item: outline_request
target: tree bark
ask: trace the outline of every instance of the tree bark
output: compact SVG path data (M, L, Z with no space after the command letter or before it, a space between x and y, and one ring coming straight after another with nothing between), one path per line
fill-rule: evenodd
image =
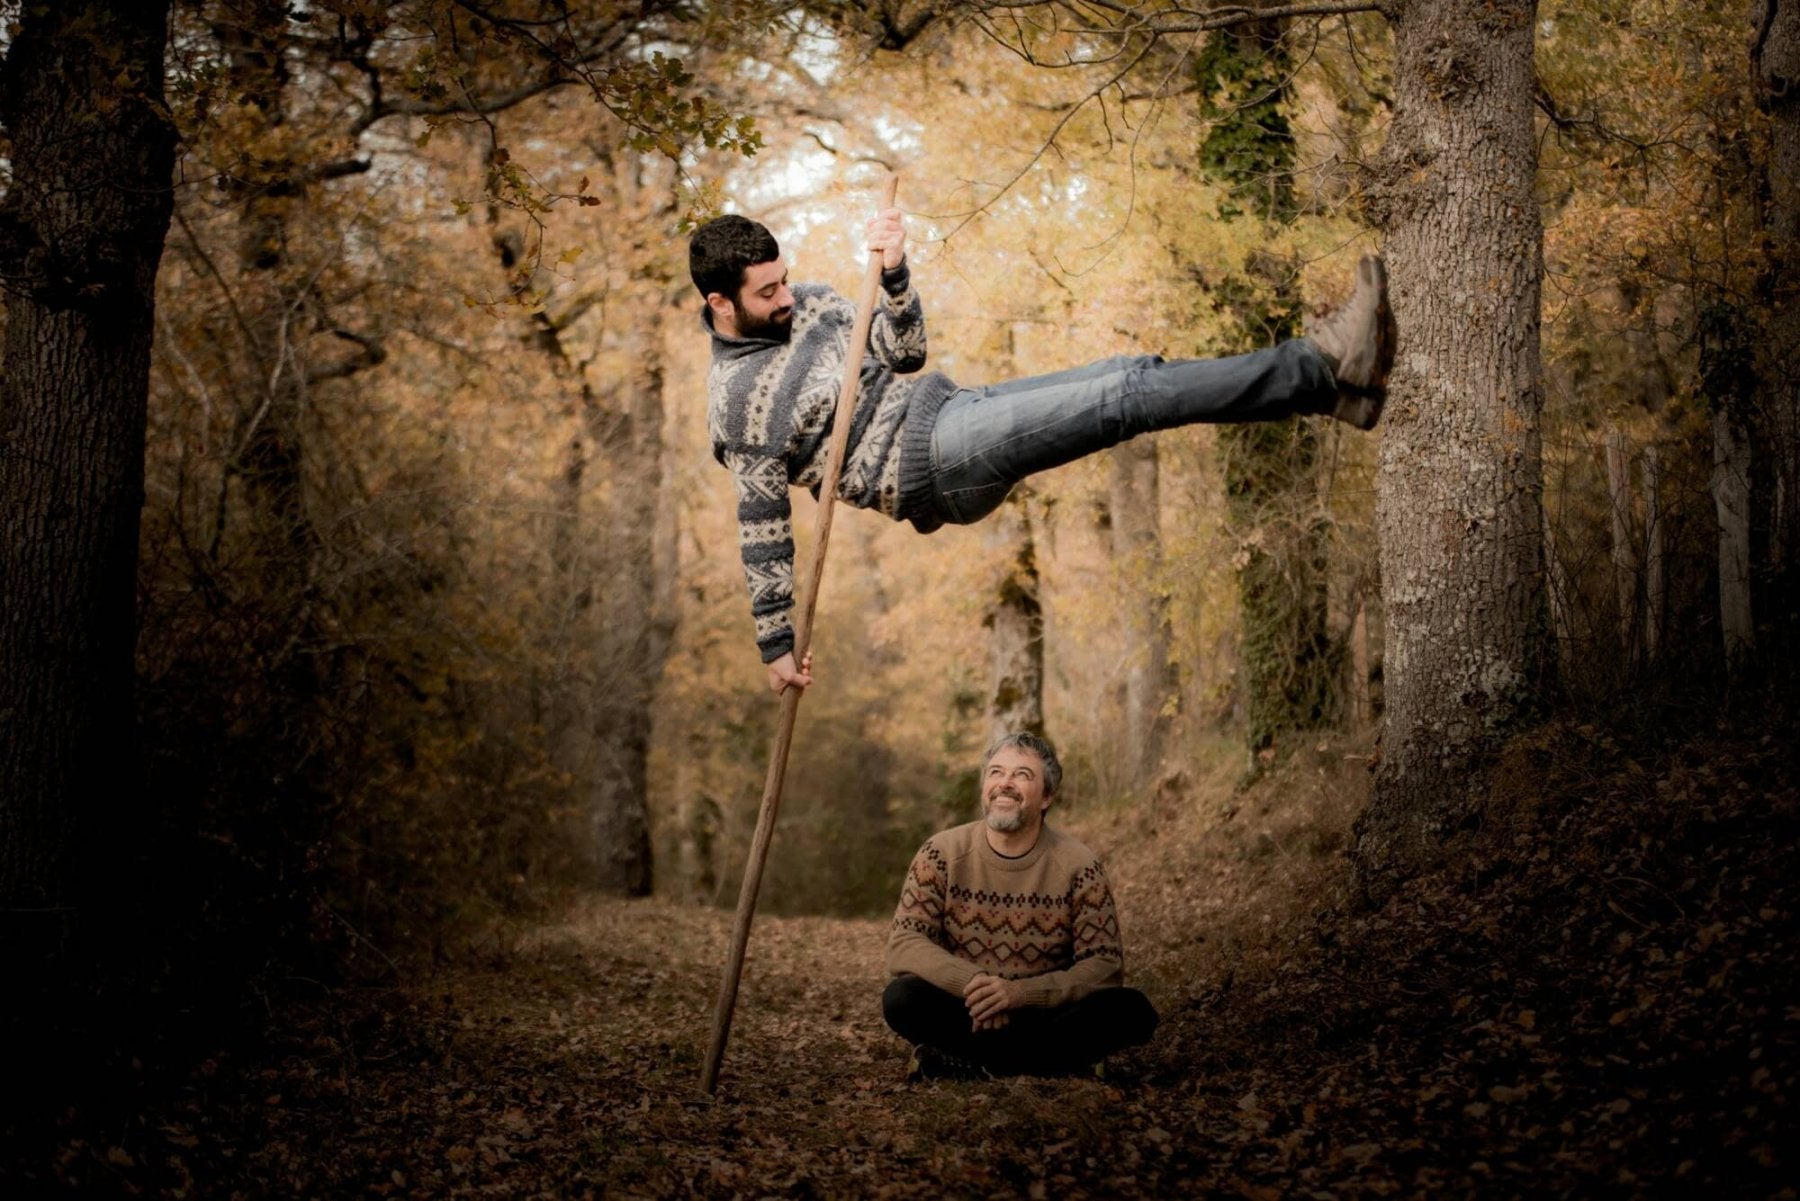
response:
M1611 520L1611 560L1613 567L1619 647L1622 662L1629 664L1637 658L1637 594L1639 571L1632 518L1635 506L1631 487L1629 443L1624 431L1614 428L1606 433L1604 452Z
M1312 426L1301 420L1276 424L1228 426L1220 430L1219 443L1230 524L1239 541L1240 656L1244 667L1247 710L1247 742L1253 775L1283 735L1322 728L1334 715L1341 654L1327 631L1329 534L1317 517L1318 437Z
M1718 591L1723 650L1728 671L1742 668L1755 645L1751 583L1751 541L1750 484L1753 458L1749 431L1737 404L1716 400L1713 414L1714 468L1711 483L1718 528Z
M1369 184L1370 211L1384 230L1401 348L1385 412L1377 513L1387 628L1386 723L1371 803L1358 824L1354 856L1364 885L1375 889L1431 864L1478 803L1482 761L1541 698L1548 666L1542 550L1540 296L1542 233L1535 186L1533 0L1399 0L1388 7L1394 33L1397 106L1379 173Z
M0 273L6 289L5 367L0 386L0 729L0 908L11 931L58 917L83 900L76 865L90 839L106 840L108 810L137 802L133 725L134 598L155 278L171 213L174 131L163 110L162 78L167 6L152 0L68 0L54 5L26 5L5 62L0 112L9 140L10 179L0 216Z
M1571 584L1561 559L1553 522L1546 510L1544 517L1545 558L1547 595L1559 664L1564 670L1575 664L1575 645L1573 616L1571 612Z
M646 296L637 301L626 339L639 370L602 396L584 387L582 408L597 459L605 464L607 480L597 537L603 542L596 591L599 602L599 673L590 697L595 756L594 774L583 784L593 833L597 888L627 896L649 895L654 881L648 805L648 767L654 699L673 636L673 566L670 539L658 537L667 519L663 493L664 367L659 319L667 304Z
M1654 662L1659 658L1662 641L1662 630L1667 597L1664 518L1662 496L1660 452L1656 445L1647 445L1642 452L1642 480L1645 510L1645 546L1643 628L1642 634L1644 654L1647 661Z
M1117 567L1135 584L1122 600L1119 610L1126 628L1124 683L1125 744L1121 758L1127 784L1133 791L1147 785L1162 765L1172 724L1169 701L1179 693L1171 657L1168 597L1159 587L1162 559L1159 529L1159 462L1154 439L1138 438L1119 445L1110 452L1112 480L1110 500L1112 551Z
M1752 588L1753 552L1753 433L1752 418L1758 390L1755 322L1735 299L1715 294L1699 305L1696 322L1699 387L1710 408L1713 438L1713 469L1709 485L1714 502L1717 527L1717 582L1723 663L1728 674L1744 667L1756 645Z
M1800 239L1800 3L1795 0L1756 0L1753 7L1752 73L1769 126L1765 228L1769 257L1766 273L1769 315L1766 363L1760 405L1774 462L1769 559L1772 577L1767 595L1787 612L1776 615L1784 626L1796 623L1800 583L1800 264L1795 261Z
M585 831L592 886L625 897L649 895L654 885L654 856L648 804L648 766L657 690L675 631L676 529L663 478L665 366L662 315L675 307L665 249L639 242L621 250L624 280L606 310L623 316L599 328L590 361L582 361L571 344L570 317L538 312L531 340L573 392L575 422L555 486L557 501L550 523L550 550L557 594L552 606L564 627L552 633L552 658L568 667L546 682L544 699L549 755L570 779ZM666 209L644 209L643 161L633 154L600 156L614 208L640 216L639 229L655 229L673 215ZM514 287L554 288L547 271L530 268L524 239L514 230L493 235L502 267L514 273ZM596 310L591 297L576 300L574 314ZM499 222L499 208L490 206L490 222Z
M1222 426L1217 443L1231 528L1239 543L1239 639L1251 777L1272 759L1283 734L1319 728L1336 717L1343 655L1328 633L1329 530L1319 510L1319 436L1310 421ZM1285 111L1296 65L1283 37L1286 21L1262 18L1220 32L1195 61L1195 75L1211 98L1201 106L1209 125L1199 148L1202 168L1229 190L1218 211L1219 220L1257 219L1268 243L1300 215L1293 187L1297 148ZM1247 255L1241 272L1226 276L1214 288L1220 307L1232 317L1237 351L1266 347L1299 335L1298 263L1258 246Z
M318 568L324 542L308 502L307 433L309 376L315 368L308 344L321 323L315 285L319 266L292 252L305 244L292 230L306 201L305 171L293 156L300 143L288 128L288 7L284 0L235 0L216 9L213 31L226 56L231 90L240 103L235 139L216 156L230 168L222 180L235 211L241 306L249 333L248 358L254 372L239 395L235 453L226 465L227 478L241 485L242 506L222 508L226 522L235 517L250 576L240 594L260 612L257 653L266 664L272 687L268 700L279 715L269 724L284 731L296 758L307 759L320 718L315 699L328 688L329 660L316 652L324 638ZM351 370L381 362L378 343L370 343ZM228 536L224 520L216 537Z
M990 677L986 710L989 742L1010 733L1025 731L1040 735L1046 734L1043 701L1044 661L1044 624L1035 540L1029 505L1030 485L1019 485L982 529L984 547L1003 556L983 625L990 633ZM1014 326L1010 322L1002 328L996 368L1003 377L1016 373L1017 348Z
M1044 734L1043 685L1044 627L1035 544L1025 488L1021 485L984 526L984 539L989 545L1004 548L1005 556L983 624L990 631L991 669L987 709L989 741L1008 733L1022 731Z

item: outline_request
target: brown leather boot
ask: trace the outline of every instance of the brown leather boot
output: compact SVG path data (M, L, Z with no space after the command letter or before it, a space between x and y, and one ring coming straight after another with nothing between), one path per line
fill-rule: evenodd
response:
M1358 263L1356 288L1348 301L1309 330L1306 336L1327 360L1339 390L1332 417L1367 431L1377 423L1385 400L1387 379L1395 357L1397 331L1388 301L1384 261L1377 255L1364 255Z

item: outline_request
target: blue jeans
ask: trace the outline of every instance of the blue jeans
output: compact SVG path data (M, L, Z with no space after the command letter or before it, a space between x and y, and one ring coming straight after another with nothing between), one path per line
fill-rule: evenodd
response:
M1220 359L1167 361L1158 356L1120 356L1079 368L954 393L938 413L932 435L931 466L937 513L948 524L971 524L993 512L1020 480L1122 442L1141 433L1201 422L1224 423L1278 420L1295 414L1327 412L1335 401L1336 389L1329 366L1309 341L1296 338L1270 349Z

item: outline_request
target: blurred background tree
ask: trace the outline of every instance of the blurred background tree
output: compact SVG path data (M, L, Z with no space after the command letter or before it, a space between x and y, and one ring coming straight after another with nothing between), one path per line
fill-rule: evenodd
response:
M700 308L681 265L690 221L726 209L766 220L800 278L851 289L874 183L897 170L937 367L970 386L1128 353L1219 354L1271 343L1347 290L1358 252L1388 249L1404 343L1389 416L1370 438L1321 421L1168 432L1033 480L989 526L920 536L868 514L846 514L821 602L817 661L764 898L771 909L862 914L890 907L897 870L928 831L974 815L974 765L995 724L1042 726L1064 750L1068 810L1138 804L1197 763L1324 740L1380 762L1363 861L1374 876L1438 852L1468 813L1471 779L1504 733L1551 703L1599 708L1757 668L1751 649L1792 644L1791 308L1790 17L1778 4L1397 6L1375 13L1195 15L1155 4L1126 26L1076 6L715 4L525 5L184 0L119 45L140 63L91 121L133 165L88 194L170 200L166 245L153 203L116 213L137 289L118 309L142 326L140 359L102 342L83 393L109 415L108 458L58 438L35 308L89 321L93 305L43 286L31 239L9 235L3 485L9 892L15 910L84 903L73 865L121 848L156 885L152 974L202 962L222 980L292 968L384 976L437 955L504 948L531 916L584 889L729 903L745 855L773 720L744 599L729 481L708 453ZM39 47L88 36L31 8L7 53L8 231L36 221L31 94ZM31 692L55 601L98 650L57 666L74 692ZM53 496L101 498L78 529L30 524ZM145 425L141 527L121 542L135 507L133 405ZM65 587L40 570L52 545L89 576ZM137 824L85 800L135 795ZM149 103L160 60L169 120Z

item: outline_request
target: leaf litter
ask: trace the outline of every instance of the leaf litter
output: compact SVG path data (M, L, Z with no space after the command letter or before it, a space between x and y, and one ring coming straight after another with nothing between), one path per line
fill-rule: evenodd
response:
M1629 1195L1698 1192L1793 1198L1797 994L1792 853L1800 827L1794 752L1786 735L1728 732L1628 747L1589 728L1550 724L1514 742L1475 831L1452 848L1449 868L1405 883L1379 905L1356 904L1342 853L1367 783L1332 744L1298 756L1240 795L1219 774L1170 778L1140 807L1065 816L1108 862L1125 920L1129 968L1165 1016L1153 1044L1110 1060L1106 1078L905 1084L906 1049L879 1018L885 920L762 916L756 921L717 1098L697 1090L732 914L653 901L582 900L499 957L454 965L406 989L342 989L278 1004L260 1045L208 1058L177 1090L102 1133L71 1111L51 1153L8 1170L31 1193L165 1197L1275 1197Z

